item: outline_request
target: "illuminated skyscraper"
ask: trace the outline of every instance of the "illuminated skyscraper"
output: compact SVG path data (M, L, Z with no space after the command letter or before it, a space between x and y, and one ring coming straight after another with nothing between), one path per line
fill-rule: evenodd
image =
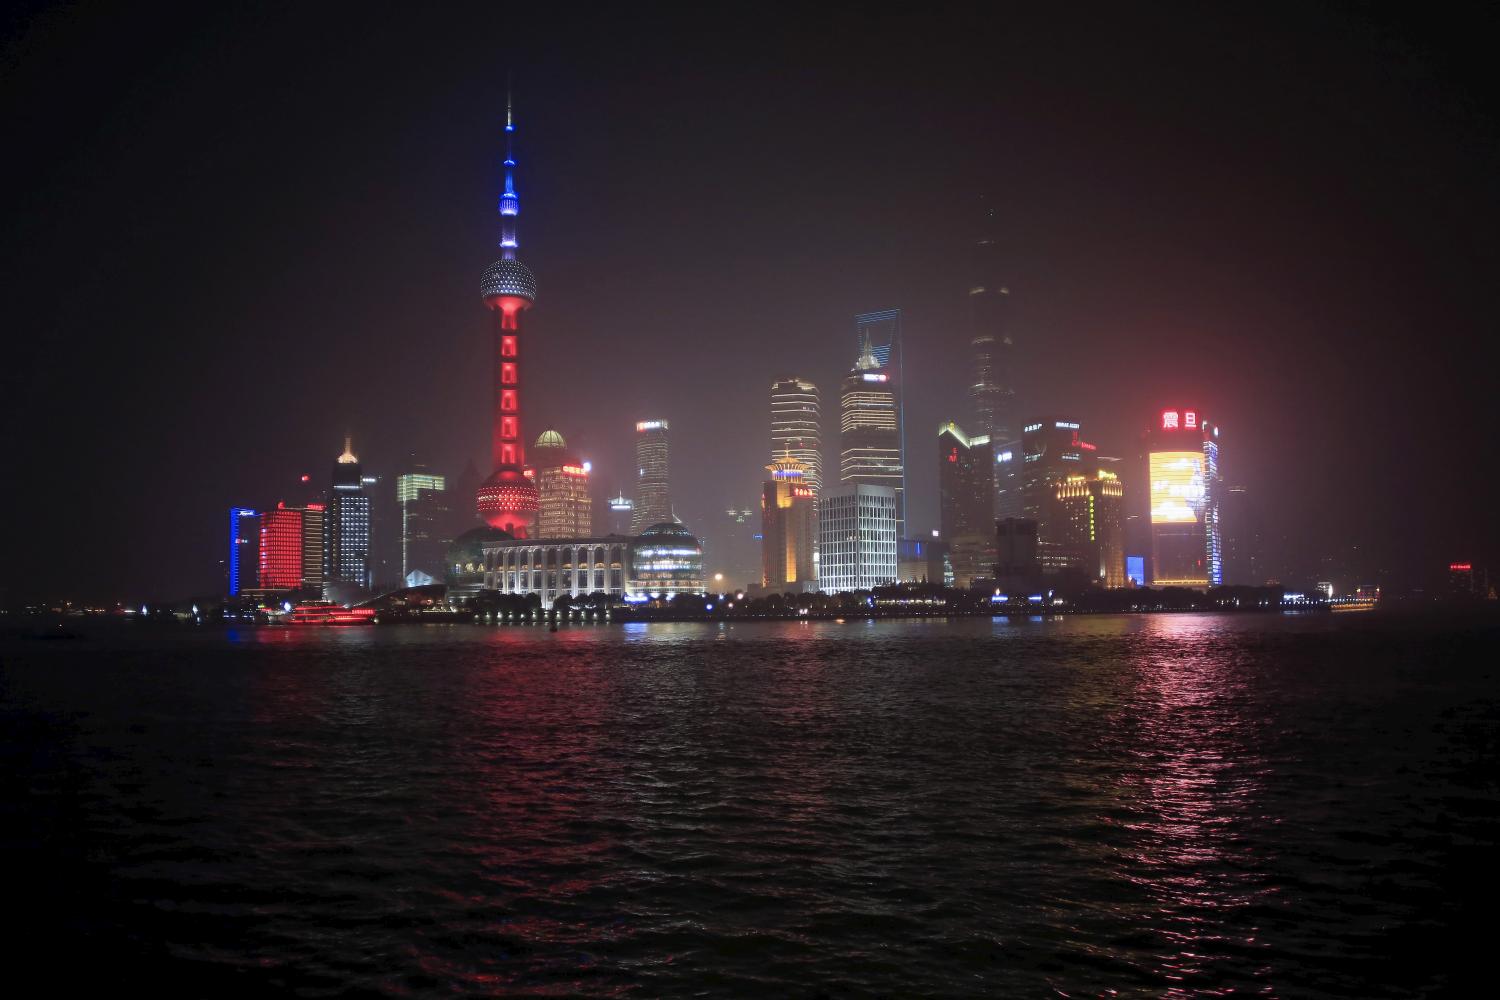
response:
M564 438L556 430L547 430L533 444L532 454L539 493L539 509L535 537L543 539L586 538L592 536L592 499L589 487L590 465L568 449Z
M301 586L303 579L303 518L301 510L288 508L279 503L276 509L264 511L260 516L259 563L258 582L261 589L293 590Z
M324 586L342 584L360 588L372 587L372 566L370 556L370 496L366 488L358 459L352 451L352 440L346 437L345 449L338 457L334 466L324 529L326 543L324 563Z
M1119 588L1127 585L1124 556L1124 533L1123 486L1115 473L1106 469L1069 475L1056 487L1062 522L1060 526L1061 542L1071 558L1075 559L1091 580L1106 588Z
M805 480L806 468L794 458L786 456L765 466L771 477L762 486L762 584L774 590L791 586L798 589L816 583L813 554L816 537L815 496Z
M811 381L787 376L771 386L771 449L772 461L788 456L802 464L805 471L803 484L817 497L822 486L822 463L819 396L817 388Z
M1081 439L1079 421L1068 417L1050 417L1026 424L1022 434L1023 466L1021 471L1022 505L1025 519L1037 522L1038 556L1043 570L1051 572L1068 567L1083 567L1083 554L1068 547L1067 515L1060 507L1057 488L1071 476L1092 473L1097 467L1095 446Z
M892 383L892 372L881 364L868 335L855 365L844 378L840 402L840 482L846 485L860 484L890 488L895 496L899 533L904 493L899 399Z
M256 511L248 508L232 507L230 513L229 553L227 577L227 591L230 596L239 595L243 589L253 589L258 586L259 566L259 520Z
M845 378L841 404L841 483L859 482L892 487L896 492L898 533L904 536L905 458L902 322L900 309L892 309L856 315L856 343L859 354L855 369ZM851 382L862 382L866 391L880 387L883 399L877 401L871 393L856 394L854 410L871 409L851 422L856 429L852 474L845 471L851 462L848 440L851 426L849 399ZM889 418L878 417L872 410L889 409Z
M896 490L887 487L852 483L826 490L819 502L819 588L827 593L866 589L895 581L898 577L898 533Z
M326 537L327 507L322 503L309 503L299 509L302 519L302 575L301 586L322 593L328 569L327 563L328 541Z
M939 455L940 518L941 534L948 545L956 586L969 587L976 578L990 578L993 574L995 541L992 491L993 487L991 451L989 437L982 435L971 438L956 424L951 421L940 426L938 437Z
M609 530L611 534L620 535L626 535L633 532L633 517L634 501L622 493L608 501L610 523Z
M1152 581L1154 586L1207 587L1222 584L1222 552L1219 523L1221 482L1219 472L1219 428L1207 422L1197 410L1163 410L1157 425L1147 435L1147 445L1151 519Z
M445 529L449 519L445 477L430 472L424 464L413 462L396 480L396 497L399 514L401 551L400 571L403 582L412 586L412 573L422 574L435 580L443 580L445 553L450 540Z
M493 316L494 358L492 449L493 471L477 491L476 508L479 516L492 527L502 529L517 538L525 538L536 519L539 503L538 491L526 468L521 425L520 378L521 342L519 316L535 302L537 289L534 274L516 258L519 199L514 183L514 120L508 100L505 129L507 146L504 164L504 187L498 207L501 218L500 259L491 264L481 278L481 296Z
M635 447L637 471L636 492L632 514L632 533L639 534L649 526L673 521L670 487L670 469L668 444L669 422L663 418L637 422Z

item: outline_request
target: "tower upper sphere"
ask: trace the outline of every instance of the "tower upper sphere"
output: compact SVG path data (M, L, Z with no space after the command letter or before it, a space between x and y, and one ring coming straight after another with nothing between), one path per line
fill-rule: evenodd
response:
M494 262L484 271L481 281L481 294L487 305L496 308L495 300L505 297L523 298L528 308L536 299L536 280L532 272L517 259L502 259Z

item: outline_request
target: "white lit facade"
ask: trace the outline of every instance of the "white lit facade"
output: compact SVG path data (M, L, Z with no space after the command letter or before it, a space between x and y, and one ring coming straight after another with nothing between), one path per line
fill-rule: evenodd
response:
M855 483L828 489L820 500L818 577L820 590L829 593L867 589L898 580L898 512L896 491L890 487Z
M819 393L815 384L805 379L790 377L776 381L771 388L771 462L788 457L801 464L805 470L801 483L812 491L814 499L819 495L822 485L822 464Z
M904 483L899 400L890 369L881 366L868 341L855 367L845 376L840 399L840 481L844 484L861 484L888 487L895 492L899 521Z
M615 536L550 541L529 539L487 541L482 546L483 588L503 594L538 595L545 608L559 597L575 598L601 592L613 599L630 603L669 598L681 593L702 594L704 589L702 547L696 538L679 525L654 525L639 537Z

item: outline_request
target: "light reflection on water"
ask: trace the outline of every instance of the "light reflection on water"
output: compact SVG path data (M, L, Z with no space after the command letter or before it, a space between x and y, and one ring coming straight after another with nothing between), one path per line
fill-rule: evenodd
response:
M1478 748L1495 745L1496 680L1472 669L1491 632L1461 642L1367 622L1205 616L932 620L481 628L458 626L137 634L95 647L6 650L2 705L22 747L13 757L18 802L67 804L17 814L26 871L73 867L81 881L68 897L43 882L18 887L43 929L66 919L56 900L83 898L94 915L88 941L117 967L158 978L196 969L202 988L333 994L829 995L1409 995L1439 984L1479 891L1447 876L1454 828L1493 844L1494 778Z

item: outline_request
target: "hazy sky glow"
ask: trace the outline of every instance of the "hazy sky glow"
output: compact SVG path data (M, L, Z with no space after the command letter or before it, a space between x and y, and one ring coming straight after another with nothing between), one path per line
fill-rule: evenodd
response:
M630 427L640 418L672 420L677 511L693 529L730 506L754 505L768 450L769 383L791 373L819 384L832 444L838 377L851 364L854 313L898 306L906 312L910 522L917 531L937 526L936 425L966 416L965 253L982 193L1001 205L1026 413L1074 413L1103 451L1134 458L1137 436L1163 405L1194 406L1223 426L1226 478L1253 489L1286 552L1370 550L1369 565L1415 576L1452 558L1496 560L1489 446L1496 433L1493 368L1479 362L1495 323L1497 121L1481 92L1493 22L1385 23L1329 8L1235 19L1212 13L965 13L875 20L859 10L772 18L761 7L675 19L643 13L530 21L512 5L379 11L320 4L231 12L21 10L7 17L0 82L6 130L6 359L1 371L9 454L0 591L98 597L174 596L216 588L228 505L291 498L298 473L324 477L348 430L367 469L386 474L413 449L450 474L487 456L488 338L477 278L495 252L506 72L516 77L522 258L539 277L538 305L527 315L527 437L555 425L593 465L600 495L631 488Z

